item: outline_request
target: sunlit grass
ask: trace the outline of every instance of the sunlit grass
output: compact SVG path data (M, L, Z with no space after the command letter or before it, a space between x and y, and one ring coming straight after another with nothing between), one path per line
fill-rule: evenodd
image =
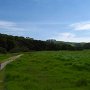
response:
M9 53L11 54L0 54L0 62L8 61L7 60L8 58L13 56L18 54L16 53L12 53L14 54Z
M18 55L14 53L15 54L0 54L0 63L7 61L8 59L9 58L15 55ZM1 70L0 73L0 90L4 90L4 78L5 74L4 71L6 70Z
M90 90L90 51L61 51L53 52L55 51L50 52L44 51L46 52L37 52L27 53L16 61L14 62L13 62L6 67L5 74L5 89L8 90Z

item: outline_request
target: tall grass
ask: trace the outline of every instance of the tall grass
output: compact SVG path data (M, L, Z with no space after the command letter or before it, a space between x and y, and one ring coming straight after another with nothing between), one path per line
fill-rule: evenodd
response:
M90 51L74 51L76 52L70 51L61 51L57 52L52 51L52 52L43 51L41 52L37 52L27 53L16 61L14 62L13 62L6 67L5 74L5 89L8 90L90 90Z

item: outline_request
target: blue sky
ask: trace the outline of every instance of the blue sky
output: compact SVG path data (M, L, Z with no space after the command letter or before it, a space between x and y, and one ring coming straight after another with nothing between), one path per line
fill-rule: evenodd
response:
M59 41L63 41L82 42L90 42L90 0L0 0L0 33L4 33L6 34L22 36L29 37L36 39L44 40L51 39L55 39Z

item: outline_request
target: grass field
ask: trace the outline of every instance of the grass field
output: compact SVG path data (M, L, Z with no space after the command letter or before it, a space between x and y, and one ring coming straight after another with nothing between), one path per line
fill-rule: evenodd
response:
M0 62L5 62L3 61L8 60L6 59L15 55L17 55L17 53L12 53L14 54L0 54Z
M4 70L2 71L0 71L0 90L3 90L3 84L4 74ZM0 54L0 62L2 62L6 60L8 58L12 56L11 54Z
M8 65L7 66L5 70L5 81L4 79L5 90L90 90L90 51L59 51L53 52L55 51L48 52L50 51L46 51L44 52L33 52L24 54L23 56L16 61L15 61Z
M0 63L7 61L8 58L18 54L15 53L13 54L0 54ZM0 90L3 90L4 86L4 77L5 75L4 71L6 70L2 70L1 72L0 70Z

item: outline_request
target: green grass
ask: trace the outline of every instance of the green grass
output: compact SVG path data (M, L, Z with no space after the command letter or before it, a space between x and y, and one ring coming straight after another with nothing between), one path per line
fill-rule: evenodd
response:
M3 90L3 84L4 74L4 70L3 70L1 71L0 72L0 90ZM0 54L0 62L2 62L6 60L8 58L12 56L11 54Z
M5 76L4 71L3 69L1 72L0 70L0 90L4 90L4 74Z
M4 62L5 61L10 57L15 56L13 55L17 55L17 53L12 53L14 54L0 54L0 62Z
M12 54L0 54L0 63L5 62L3 61L7 61L8 58L18 54L14 53ZM5 73L3 72L6 70L2 70L1 72L0 70L0 90L5 90L3 89L4 87L4 82L3 84L4 78Z
M59 51L53 52L55 51L50 52L44 51L46 52L37 52L27 53L25 54L20 58L16 61L12 62L11 64L7 65L5 72L5 82L4 80L5 86L5 90L90 90L90 51Z

